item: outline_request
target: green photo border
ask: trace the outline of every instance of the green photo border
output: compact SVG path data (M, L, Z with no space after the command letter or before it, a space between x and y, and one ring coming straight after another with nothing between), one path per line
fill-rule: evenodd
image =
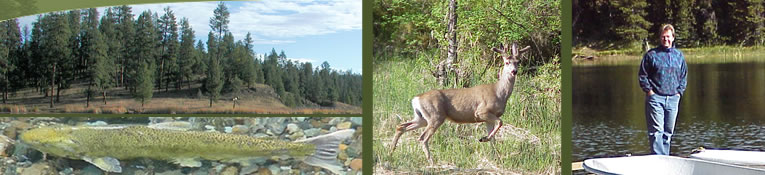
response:
M560 122L561 132L561 174L566 175L572 174L572 164L571 160L572 148L572 80L572 44L573 40L572 31L572 0L564 0L560 3L561 7L561 30L562 34L561 45L561 69L562 73L561 78L561 99L561 117Z

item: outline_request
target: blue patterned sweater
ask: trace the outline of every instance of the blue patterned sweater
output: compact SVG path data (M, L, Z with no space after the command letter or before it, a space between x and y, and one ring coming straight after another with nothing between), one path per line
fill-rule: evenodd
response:
M660 95L668 96L678 94L682 95L686 88L687 82L687 65L683 53L679 50L675 48L665 48L660 46L660 47L649 50L643 57L638 73L638 79L640 86L644 92L648 92L650 90Z

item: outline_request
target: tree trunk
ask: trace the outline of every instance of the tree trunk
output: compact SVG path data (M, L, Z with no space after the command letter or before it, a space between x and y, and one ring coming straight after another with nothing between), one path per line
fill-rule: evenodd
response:
M448 40L447 57L445 61L440 62L437 68L438 72L436 76L440 85L444 86L448 83L447 78L448 80L448 73L454 71L452 66L457 57L457 44L456 36L457 16L456 12L457 4L456 0L450 0L449 7L449 11L447 14L448 20L449 18L447 29L447 34L446 39Z
M86 104L86 108L90 107L89 106L89 102L91 98L91 92L92 94L91 89L91 87L88 87L87 93Z
M209 107L212 107L213 102L213 98L211 96L210 100L210 104Z
M52 78L51 77L50 92L50 108L52 108L54 107L54 103L53 90L55 86L54 81L55 81L56 65L54 62L53 69L53 70L51 74Z
M166 59L162 58L161 57L160 72L158 82L158 90L160 90L161 92L163 79L164 73L164 60Z
M104 88L103 92L103 96L102 97L104 105L106 105L107 104L106 99L106 91Z

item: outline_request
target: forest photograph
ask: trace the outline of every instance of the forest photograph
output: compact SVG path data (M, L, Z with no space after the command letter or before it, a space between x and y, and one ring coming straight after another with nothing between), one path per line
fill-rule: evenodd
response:
M560 1L552 0L531 1L525 0L497 0L487 1L465 0L431 1L376 0L372 8L374 42L373 46L373 87L374 97L373 128L374 132L373 153L373 166L375 174L559 174L561 157L561 68L560 55L561 33Z
M204 2L128 5L59 11L0 21L0 113L23 114L71 113L111 114L262 114L361 113L362 96L361 53L361 1L304 2L284 1L251 2Z

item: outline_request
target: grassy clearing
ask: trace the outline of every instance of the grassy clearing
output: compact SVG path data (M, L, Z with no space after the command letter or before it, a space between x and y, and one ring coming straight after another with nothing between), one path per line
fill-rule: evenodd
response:
M22 114L35 113L77 113L100 114L122 114L131 113L154 114L359 114L363 111L359 107L336 102L335 107L298 107L290 108L281 102L269 86L262 84L257 84L245 92L238 95L230 94L225 94L210 107L208 97L197 95L200 84L196 84L189 88L178 90L172 90L166 91L154 90L153 99L142 106L140 102L133 99L129 92L123 88L111 88L107 96L107 104L103 104L103 99L99 94L91 99L89 108L87 107L85 94L86 86L82 84L75 84L72 88L62 91L61 101L56 103L54 108L49 108L49 97L32 89L26 89L12 94L8 104L4 105L0 104L0 113ZM232 99L235 95L240 97L235 109Z
M411 98L430 89L440 88L429 72L429 63L426 58L414 59L394 58L389 61L375 62L374 79L374 110L373 114L375 133L374 151L375 171L379 173L451 173L558 174L560 170L560 69L559 64L548 64L535 68L534 73L522 68L516 80L514 91L510 99L505 113L501 118L505 124L497 135L494 143L482 143L477 140L486 135L484 124L458 124L447 122L439 128L431 139L430 149L436 164L430 165L427 161L417 137L425 130L420 129L409 132L402 136L396 151L390 154L390 146L396 125L412 119ZM497 67L491 67L483 77L476 78L481 80L473 84L482 84L496 81ZM395 117L399 114L402 118Z

